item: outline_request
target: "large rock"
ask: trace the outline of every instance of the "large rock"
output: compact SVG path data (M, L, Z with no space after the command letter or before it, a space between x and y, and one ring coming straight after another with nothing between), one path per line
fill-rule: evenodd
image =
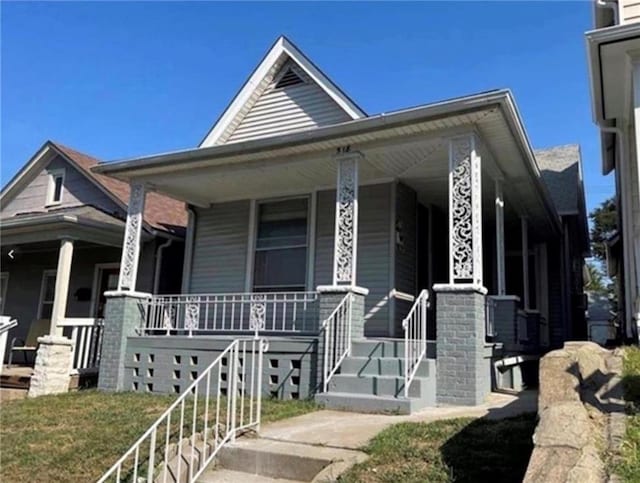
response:
M588 444L593 430L588 414L583 404L579 402L572 401L555 404L543 410L540 414L540 419L533 437L534 445L541 447L551 447L555 446L572 448L580 450Z
M579 392L580 382L579 370L576 361L570 352L563 350L556 350L549 353L540 360L539 371L539 378L540 382L539 393L539 402L538 407L540 412L551 405L556 403L581 401Z

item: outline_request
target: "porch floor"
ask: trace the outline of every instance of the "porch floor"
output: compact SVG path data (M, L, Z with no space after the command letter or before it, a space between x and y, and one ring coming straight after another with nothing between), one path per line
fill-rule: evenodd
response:
M4 388L19 389L25 390L29 388L31 378L33 371L33 367L29 366L13 365L9 366L3 365L0 377L0 387Z

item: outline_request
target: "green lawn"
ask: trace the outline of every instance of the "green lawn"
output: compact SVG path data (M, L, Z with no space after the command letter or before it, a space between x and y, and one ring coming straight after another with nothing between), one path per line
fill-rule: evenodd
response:
M128 449L169 405L175 400L175 396L168 396L132 393L109 394L96 391L83 391L72 393L3 403L0 409L0 482L66 482L95 481ZM263 400L262 421L269 422L294 416L315 410L316 406L312 402L300 401Z
M627 420L627 427L620 460L614 465L614 470L625 482L632 483L636 483L640 482L640 349L636 347L630 347L625 350L623 378L623 382L625 393L625 399L628 403L628 410L629 416Z
M536 422L535 413L498 421L464 418L439 421L431 423L401 423L388 428L375 437L364 450L371 456L368 460L354 467L341 477L340 481L346 483L365 482L412 483L467 482L472 483L483 482L502 483L522 481L533 448L532 437Z

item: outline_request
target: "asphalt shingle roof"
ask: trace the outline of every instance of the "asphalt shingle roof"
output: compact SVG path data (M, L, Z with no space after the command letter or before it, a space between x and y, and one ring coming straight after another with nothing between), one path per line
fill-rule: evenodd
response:
M582 179L580 167L580 149L578 145L571 144L544 149L535 150L535 157L543 179L550 193L557 210L561 214L579 214L582 194Z

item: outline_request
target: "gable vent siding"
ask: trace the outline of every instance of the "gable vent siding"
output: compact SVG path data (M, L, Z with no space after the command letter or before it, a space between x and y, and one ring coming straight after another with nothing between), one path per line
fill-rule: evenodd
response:
M349 116L318 86L312 83L303 83L279 89L270 88L258 99L228 138L227 143L243 141L288 133L310 128L334 124L350 120Z
M275 86L275 88L283 88L304 83L303 79L300 78L294 71L290 69L282 76Z

